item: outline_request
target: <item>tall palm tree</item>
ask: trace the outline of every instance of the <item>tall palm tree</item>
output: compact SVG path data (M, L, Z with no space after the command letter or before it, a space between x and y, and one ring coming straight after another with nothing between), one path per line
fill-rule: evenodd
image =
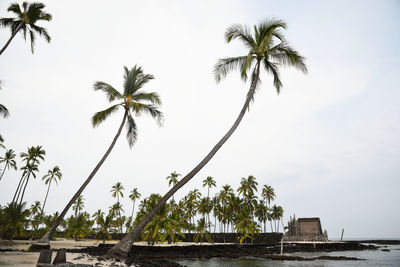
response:
M1 180L4 174L6 169L12 168L15 170L17 170L17 167L15 159L16 155L12 149L8 149L5 153L4 157L0 157L0 163L5 163L4 168L0 177L0 181Z
M50 170L49 169L47 174L43 176L42 180L44 180L46 185L48 185L48 186L45 198L44 200L41 214L43 214L47 199L51 184L54 181L58 186L58 182L59 181L61 180L62 176L59 166L55 166L53 169ZM57 182L57 178L59 180Z
M168 184L170 187L172 183L172 186L175 186L178 182L178 177L182 175L178 173L175 172L177 171L175 171L173 172L167 177L166 178L167 182L168 180ZM174 201L174 197L172 194L172 198Z
M213 177L209 176L204 180L203 181L203 187L207 186L207 198L208 216L208 220L209 232L211 232L210 212L211 211L209 203L209 192L211 187L216 187L216 183Z
M167 193L148 215L138 224L136 228L117 244L106 253L106 257L111 257L120 256L125 257L130 250L132 245L144 227L173 194L183 186L206 165L233 133L237 128L249 107L250 102L254 99L254 94L260 83L260 68L263 66L265 70L273 75L274 79L273 84L279 94L282 84L279 74L279 66L293 66L304 72L308 72L304 63L304 59L299 53L289 46L281 32L281 29L286 29L286 23L280 20L274 19L268 19L253 27L255 32L251 33L248 27L236 24L228 28L225 34L225 38L228 43L235 39L241 40L250 51L244 56L220 59L217 63L214 69L215 78L218 82L234 69L240 69L242 79L247 81L248 73L251 69L251 78L250 87L244 104L240 112L238 117L230 129L198 165L184 177L170 190Z
M132 215L131 216L133 220L133 217L135 205L136 200L138 200L141 196L142 195L138 192L137 188L133 188L133 189L130 193L129 197L133 202L132 211Z
M124 188L120 182L117 182L116 184L112 186L112 190L109 192L112 192L112 197L117 198L117 203L120 204L119 198L120 196L122 197L124 196L122 190L123 192ZM119 210L118 212L118 216L120 224L119 227L121 235L122 233L121 215L120 211Z
M4 116L2 117L7 118L9 116L9 112L7 108L4 105L0 104L0 116ZM0 133L0 146L1 148L5 148L5 146L3 144L4 140L2 136L1 135ZM2 88L2 82L0 79L0 91Z
M122 122L109 148L89 176L71 199L47 233L37 242L44 243L48 243L54 232L68 211L72 204L84 190L102 165L112 150L126 122L127 129L127 140L131 149L137 139L137 127L132 114L139 116L144 113L150 114L161 126L163 116L161 111L159 111L159 106L161 102L159 95L154 92L148 93L142 90L143 86L153 79L153 75L144 73L141 67L135 66L131 69L125 68L123 92L121 93L107 83L99 81L94 84L94 91L102 90L106 94L110 103L116 100L121 101L102 111L95 113L92 119L92 124L94 128L107 119L113 113L117 111L121 107L124 111Z
M31 44L31 52L34 53L34 47L36 38L36 34L45 38L47 42L51 42L51 38L48 33L46 29L35 24L40 21L52 21L52 15L43 11L45 5L41 3L33 3L23 2L22 9L20 5L16 3L11 4L6 11L14 13L15 17L13 18L0 18L0 27L9 27L11 30L11 36L7 42L4 46L0 51L0 55L2 54L11 42L18 32L22 32L22 34L25 40L28 32L30 38Z
M99 209L91 216L93 217L95 222L96 222L97 229L98 231L100 219L103 218L103 217L105 213L100 209Z

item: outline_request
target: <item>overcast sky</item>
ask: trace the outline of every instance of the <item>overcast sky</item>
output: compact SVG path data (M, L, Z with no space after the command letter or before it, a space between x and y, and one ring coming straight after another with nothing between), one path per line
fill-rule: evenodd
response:
M137 119L139 134L137 144L130 150L124 132L106 162L83 193L86 211L92 213L99 208L106 210L115 202L110 193L111 186L119 181L125 186L124 210L129 213L132 205L127 196L132 188L137 187L143 198L154 192L164 194L168 188L165 178L173 171L185 175L206 155L233 123L244 102L249 85L242 82L236 71L217 85L211 70L219 57L244 55L248 53L239 41L226 44L223 37L228 26L237 23L251 26L268 17L281 18L289 24L285 34L291 45L306 57L309 74L305 75L293 69L282 69L283 88L279 97L273 88L271 77L263 73L261 87L254 102L237 130L216 155L174 198L179 198L195 188L206 194L206 189L201 186L202 180L208 176L214 177L218 187L211 190L212 195L226 183L237 189L242 177L254 174L260 186L267 184L274 187L277 195L276 203L284 208L284 223L294 214L298 217L319 217L330 238L339 237L343 227L347 238L399 238L400 168L400 113L399 68L400 6L398 1L131 1L49 1L45 10L53 15L52 22L39 24L48 29L52 39L50 45L41 39L37 40L35 54L30 54L30 47L19 34L0 58L0 80L4 81L0 95L0 102L9 108L11 117L0 120L0 132L5 140L5 145L18 153L26 151L28 146L42 145L47 154L37 179L30 182L25 196L29 207L36 199L42 202L47 189L41 179L52 166L59 165L63 174L62 181L51 189L45 212L61 211L106 151L121 122L123 113L114 114L98 128L92 128L90 120L93 113L109 106L104 93L92 91L94 81L104 81L120 89L123 81L123 66L130 68L137 64L147 73L153 74L155 79L146 85L146 90L159 92L163 102L162 109L165 116L164 126L159 128L151 118L144 116ZM7 171L0 183L0 205L11 200L21 172ZM5 11L13 1L1 0L0 17L12 16ZM9 39L10 30L2 28L0 32L1 47Z

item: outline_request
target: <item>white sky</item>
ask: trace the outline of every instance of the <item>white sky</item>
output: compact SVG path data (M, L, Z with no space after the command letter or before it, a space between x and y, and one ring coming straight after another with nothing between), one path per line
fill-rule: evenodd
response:
M31 181L26 193L28 207L36 200L43 201L47 186L40 179L52 166L59 165L64 176L58 187L52 187L46 207L47 212L61 211L107 149L122 119L122 113L116 114L94 130L89 122L93 113L109 106L103 93L92 91L94 81L105 81L119 89L122 85L123 66L131 67L137 64L156 77L145 89L161 94L165 123L161 129L148 117L138 118L139 139L131 151L123 133L110 156L84 192L85 209L91 213L100 208L106 210L115 202L110 193L111 186L119 180L125 188L125 196L136 186L144 197L153 192L164 194L168 189L165 177L174 170L185 175L203 158L229 128L239 113L249 86L240 81L238 73L232 73L218 85L214 80L211 69L219 57L243 55L247 52L240 42L225 43L223 37L226 28L235 23L253 25L268 17L277 17L286 21L289 27L285 34L291 45L307 58L309 72L306 76L294 70L282 70L283 89L279 96L275 93L270 76L262 75L263 86L238 129L206 167L176 195L177 199L196 187L206 195L206 189L201 186L202 180L209 175L215 178L219 189L227 183L236 188L243 176L254 175L259 183L273 185L277 194L276 204L282 205L285 211L284 222L294 213L298 217L320 217L330 237L339 237L343 227L347 238L376 237L383 238L400 237L398 204L400 200L400 116L399 67L400 5L398 1L126 1L44 1L47 11L53 15L53 22L40 24L48 29L52 39L50 45L41 39L37 40L35 55L30 54L30 47L19 34L0 58L0 78L3 82L0 99L10 110L11 118L0 120L0 132L5 139L5 145L19 153L34 145L42 145L47 152L46 161L41 165L38 179ZM21 172L9 171L0 183L0 205L10 202ZM2 0L0 4L0 17L10 17L6 10L12 1ZM2 46L11 35L8 29L0 29L0 41ZM125 211L130 213L131 203L126 196L123 201Z

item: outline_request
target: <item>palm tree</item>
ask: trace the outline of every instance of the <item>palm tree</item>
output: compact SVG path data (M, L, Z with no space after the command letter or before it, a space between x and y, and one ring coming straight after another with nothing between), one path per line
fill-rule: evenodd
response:
M142 195L138 192L137 188L133 188L133 189L130 193L129 198L133 201L132 214L131 216L133 220L133 217L135 205L136 200L140 198L141 196Z
M204 180L203 181L203 187L207 186L207 200L208 214L208 218L209 232L211 232L210 212L212 210L209 207L209 192L211 187L216 187L216 183L213 177L209 176Z
M97 227L96 228L98 229L100 218L103 218L104 214L104 212L100 209L99 209L91 216L93 217Z
M261 194L264 199L268 205L268 209L271 210L271 200L272 202L275 198L276 197L275 192L272 186L268 185L264 185L262 189L262 193ZM271 218L268 220L270 221L271 231L273 231L272 225L272 221ZM270 217L272 216L268 216Z
M167 177L166 178L167 182L168 180L168 184L170 187L172 183L172 186L175 186L178 182L178 177L182 175L178 173L175 172L177 171L175 171L173 172ZM172 194L172 198L174 201L174 197Z
M77 218L80 212L84 207L84 199L82 195L80 195L76 200L73 205L72 208L73 211L75 211L75 218Z
M11 36L7 42L4 46L0 51L0 55L3 53L17 33L21 31L25 40L28 32L30 38L31 44L31 52L34 53L34 47L36 38L36 34L44 37L48 43L52 40L48 33L46 29L35 24L40 21L52 21L52 15L43 11L45 5L41 3L33 3L23 2L21 10L20 4L14 3L9 6L7 10L9 12L13 12L16 17L12 18L0 18L0 27L9 27L11 30Z
M9 112L7 108L4 105L0 104L0 116L4 116L2 117L7 118L9 116ZM2 137L0 133L0 147L4 148L6 147L2 144L4 141L3 137ZM0 79L0 91L2 88L2 82Z
M120 182L117 182L116 184L112 186L112 190L109 192L112 192L112 197L117 197L117 203L120 204L119 197L119 196L123 197L124 196L122 192L124 189L124 188ZM118 216L120 224L121 222L121 214L119 210L118 212ZM119 225L120 229L120 233L122 234L122 224Z
M184 177L170 190L167 193L149 214L138 224L136 228L117 244L106 253L106 257L125 257L130 250L132 245L144 227L173 194L183 186L206 165L233 133L237 128L249 107L250 102L254 99L254 94L260 82L259 74L261 66L274 77L274 86L279 94L282 85L279 74L279 66L293 66L304 72L308 72L303 57L296 51L288 45L280 31L282 29L286 29L286 23L280 20L272 19L268 19L254 27L253 35L247 27L240 25L233 25L226 30L225 37L227 42L237 39L241 40L250 51L244 56L220 59L217 63L214 69L215 78L218 82L228 74L231 70L240 69L242 79L247 81L248 73L252 68L250 88L247 95L246 100L240 112L238 117L230 129L198 165ZM252 70L253 63L254 67Z
M43 176L42 180L46 180L45 181L46 186L48 183L48 186L45 198L44 200L41 214L43 214L44 208L46 204L47 199L51 184L54 180L57 186L58 184L57 178L60 181L62 177L62 174L60 170L59 166L56 166L52 169L50 171L49 169L47 174Z
M5 153L4 157L0 157L0 163L5 163L4 168L0 177L0 181L1 180L4 174L6 169L12 168L15 170L17 170L17 167L15 159L16 155L12 149L8 149Z
M92 124L94 128L107 119L113 113L122 107L124 111L122 122L110 146L100 161L63 210L58 218L49 230L39 241L41 243L48 243L54 232L68 211L72 204L84 190L107 158L114 146L126 121L127 129L127 140L131 149L137 138L137 127L132 115L134 114L138 116L144 113L150 114L161 126L163 115L158 109L161 102L159 95L155 92L149 93L142 91L143 86L155 78L150 74L144 74L142 68L135 65L131 70L125 67L124 68L125 73L124 78L124 91L121 93L110 85L104 82L96 82L94 85L94 91L100 90L106 93L109 103L119 99L120 102L102 111L96 113L92 118Z

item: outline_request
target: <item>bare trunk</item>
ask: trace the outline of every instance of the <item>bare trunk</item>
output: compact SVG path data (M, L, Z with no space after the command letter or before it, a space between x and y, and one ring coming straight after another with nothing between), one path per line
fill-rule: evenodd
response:
M16 199L17 193L19 192L20 188L25 176L25 174L24 172L20 180L14 195L12 200L10 204L10 208L9 209L3 225L3 228L1 238L3 238L5 234L6 228L7 223L8 223L12 206Z
M124 116L121 124L117 133L108 149L105 154L86 180L72 198L59 216L45 235L41 237L41 239L37 242L42 243L48 243L52 237L56 229L61 222L68 211L72 205L81 194L86 187L100 168L112 150L120 134L125 123L128 112L129 111L125 110Z
M12 40L14 38L21 28L20 26L14 33L13 32L11 36L5 45L0 51L0 55L4 52L7 47L8 47Z
M2 172L1 177L0 175L0 180L1 180L3 176L8 165L8 163L6 163Z
M197 166L182 179L170 190L167 193L136 227L118 243L110 249L109 249L105 255L105 257L126 257L131 249L133 243L138 237L141 232L159 210L168 200L171 196L193 178L213 157L222 146L229 138L234 132L240 123L249 107L249 103L253 98L256 87L259 77L260 66L260 62L258 61L255 68L255 77L251 85L244 104L238 117L230 129L206 156Z
M44 210L46 203L50 187L51 183L51 180L50 180L46 194L41 211L39 219L39 224L35 227L32 237L32 239L35 239L36 233L38 228L41 223L42 218L43 216Z

